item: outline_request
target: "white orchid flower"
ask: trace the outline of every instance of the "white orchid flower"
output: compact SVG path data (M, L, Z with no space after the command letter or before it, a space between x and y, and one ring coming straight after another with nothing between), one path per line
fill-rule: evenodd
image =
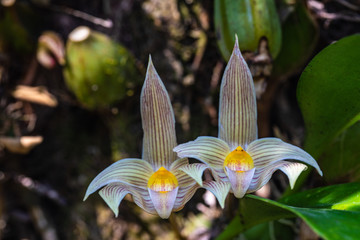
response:
M296 146L284 142L277 138L267 138L257 139L257 113L255 91L252 77L249 69L239 50L237 36L236 38L235 45L231 56L224 73L221 85L219 111L219 127L218 138L212 137L199 137L195 140L178 146L173 149L181 157L188 157L197 159L203 163L192 164L184 166L181 169L196 180L201 185L203 184L202 179L203 172L206 168L210 168L215 180L229 185L229 188L224 187L217 192L213 192L221 203L231 189L231 190L237 198L242 198L246 193L250 193L256 191L266 184L276 170L280 170L288 176L291 188L300 174L300 173L308 167L304 164L314 166L321 176L322 173L317 163L308 153ZM298 161L285 161L288 159Z
M102 188L99 192L101 196L117 216L118 214L118 207L122 200L127 194L131 194L134 201L139 207L152 214L157 214L164 219L168 218L172 212L181 210L200 186L189 176L178 169L189 164L186 158L176 160L176 155L172 150L177 144L176 140L174 115L168 94L149 57L149 61L146 76L141 95L141 107L142 125L144 133L142 159L123 159L114 163L101 172L90 184L85 194L84 201L89 195Z

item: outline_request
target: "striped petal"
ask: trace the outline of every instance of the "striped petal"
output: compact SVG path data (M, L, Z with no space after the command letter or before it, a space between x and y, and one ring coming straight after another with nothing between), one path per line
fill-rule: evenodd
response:
M257 138L257 120L255 90L251 73L243 57L242 56L239 48L237 36L236 37L235 46L228 63L225 69L221 84L220 94L219 115L219 137L229 144L231 150L233 150L239 146L246 148L248 144Z
M254 176L255 168L252 169L247 171L234 171L226 167L226 169L230 184L231 184L231 188L234 193L235 197L240 198L244 197Z
M201 186L202 186L202 176L205 169L209 168L206 164L198 163L193 163L195 164L190 164L182 166L180 169L181 170L191 177Z
M151 214L157 214L157 211L156 211L150 196L147 188L146 190L142 188L132 187L133 189L132 193L132 197L135 203L141 208L147 212Z
M181 187L185 187L190 185L194 185L195 181L195 180L183 171L180 169L183 167L189 165L189 162L187 158L180 158L182 159L178 159L174 162L172 164L170 167L170 172L172 172L174 174L178 181L179 186Z
M125 196L130 193L129 187L124 184L120 183L112 183L102 188L99 192L100 196L101 196L114 213L117 218L118 215L118 207Z
M153 166L154 172L161 167L168 168L172 162L176 159L176 154L171 150L177 145L175 131L175 121L172 106L169 97L164 85L161 80L154 67L150 56L145 80L141 94L141 108L142 124L144 133L143 142L143 149L142 158L147 160Z
M212 168L217 169L222 169L223 167L224 160L230 152L228 145L222 140L218 138L212 137L198 137L195 141L191 141L187 143L179 145L173 149L178 155L180 157L189 157L197 159L207 164Z
M192 197L195 193L199 186L195 181L192 182L194 183L185 187L180 187L178 193L174 206L173 211L178 211L182 209L185 205Z
M179 170L183 167L188 165L189 163L187 158L182 158L177 160L171 165L170 170L176 177L178 179L179 187L178 193L173 209L173 211L177 211L181 210L184 206L192 197L195 193L199 186L195 181L194 179L184 172L185 171Z
M307 167L305 164L299 163L294 163L296 162L289 164L282 164L284 165L280 168L278 168L288 176L291 189L293 188L295 184L297 179L301 173L307 169Z
M86 200L88 196L102 187L108 184L116 182L127 184L132 186L136 186L147 190L147 183L149 179L153 172L151 165L147 162L141 159L124 159L116 162L111 165L104 170L93 179L88 188L85 195L84 200Z
M270 179L272 175L276 170L280 170L282 171L288 176L291 188L293 188L294 185L297 179L301 172L305 170L307 167L306 165L301 163L295 162L284 161L281 161L277 162L272 165L267 165L266 167L258 168L256 170L253 178L250 184L249 188L247 192L249 193L257 191L259 189L265 185Z
M281 140L277 138L263 138L252 142L249 146L247 150L246 150L253 159L255 168L267 168L267 166L272 165L277 162L282 160L289 159L297 160L312 166L317 170L320 175L322 175L322 172L316 161L308 153L296 146L286 143Z
M218 169L211 169L212 174L215 180L218 181L229 182L229 181L228 177L224 171L224 168Z
M147 190L140 188L130 186L120 183L111 183L106 186L98 192L112 210L117 217L118 215L118 207L123 199L128 193L131 194L134 201L137 205L147 212L151 214L157 214L157 213L152 202L149 194Z
M257 138L257 115L255 91L254 85L251 73L242 55L238 46L238 40L236 36L235 45L231 56L223 75L220 93L219 116L219 137L229 144L231 150L233 150L237 147L240 146L246 149L248 144Z
M223 208L224 208L226 196L228 195L230 188L230 183L226 182L218 181L208 181L210 182L205 182L203 183L203 187L213 193L217 199L222 209Z
M173 209L178 193L178 191L179 187L177 187L171 191L161 192L163 191L154 191L150 188L148 189L150 197L157 212L160 217L164 219L167 219L170 215Z
M189 164L189 162L187 158L180 158L178 159L172 163L170 167L170 171L176 171L183 166Z

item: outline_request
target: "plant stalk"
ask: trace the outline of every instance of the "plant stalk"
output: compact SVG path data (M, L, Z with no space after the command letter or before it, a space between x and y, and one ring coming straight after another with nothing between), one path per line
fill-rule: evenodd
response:
M169 221L173 230L175 234L179 240L183 240L187 239L183 236L182 236L178 222L174 213L171 213L170 218L169 216Z

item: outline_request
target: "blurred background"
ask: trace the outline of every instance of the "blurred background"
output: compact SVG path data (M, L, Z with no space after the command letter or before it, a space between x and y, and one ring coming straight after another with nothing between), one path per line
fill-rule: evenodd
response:
M144 212L134 204L128 195L120 205L117 219L98 194L93 194L86 202L82 201L88 185L97 174L114 161L128 157L141 157L142 134L139 99L149 54L168 91L174 108L178 143L186 142L200 136L217 136L219 84L234 42L234 31L238 34L241 48L254 77L257 92L259 137L275 136L299 146L304 143L305 131L302 116L296 100L296 86L302 71L313 56L332 42L360 31L360 2L356 0L284 0L270 1L270 13L252 17L261 25L245 25L229 1L171 0L105 0L101 1L39 0L0 0L0 240L23 239L175 239L170 222ZM237 202L233 198L223 212L212 195L201 189L176 217L181 234L187 239L211 239L216 237L233 217ZM286 189L288 184L283 174L276 173L274 179L256 194L276 200ZM290 231L300 239L319 239L305 224L296 221ZM321 180L311 175L306 181L306 188L348 181L348 176Z

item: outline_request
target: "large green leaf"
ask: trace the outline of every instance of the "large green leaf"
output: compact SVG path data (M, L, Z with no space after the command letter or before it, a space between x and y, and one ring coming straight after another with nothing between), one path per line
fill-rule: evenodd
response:
M249 195L240 200L240 206L238 214L231 222L225 230L217 239L231 239L248 229L254 226L268 221L272 221L277 219L297 216L303 219L317 234L326 239L355 239L359 236L360 232L359 224L360 220L360 183L349 183L310 190L287 197L278 202L271 200L258 197L253 195Z
M360 182L356 182L354 183L350 183L330 186L308 190L300 193L294 194L290 196L280 199L279 202L288 205L296 207L321 208L334 209L341 210L360 211Z
M330 145L326 147L321 156L319 160L324 163L332 163L330 164L326 164L322 169L326 171L324 178L330 181L333 179L337 179L341 178L345 180L352 181L360 181L360 151L358 150L359 146L360 130L360 122L358 122L353 125L347 129L342 132Z
M293 239L295 238L295 234L293 226L294 226L293 220L287 219L288 220L283 219L282 220L276 221L272 221L265 223L257 225L246 231L239 236L244 235L246 240L284 240ZM244 239L242 238L240 237L240 239Z
M290 211L281 207L281 204L276 205L277 203L273 201L266 199L259 198L255 196L251 195L247 195L246 197L240 200L240 203L238 213L229 224L225 230L216 238L218 240L231 239L248 229L259 224L283 218L295 217L295 215ZM271 204L272 201L275 204Z
M360 162L357 154L358 150L354 145L360 134L354 134L354 131L358 133L358 128L353 131L343 132L360 120L360 53L360 35L356 34L342 39L324 49L311 61L302 74L298 86L297 95L299 104L304 117L307 132L307 136L305 142L305 149L316 158L320 160L320 164L325 176L329 173L334 177L338 174L342 176L347 174L349 170L360 167Z

